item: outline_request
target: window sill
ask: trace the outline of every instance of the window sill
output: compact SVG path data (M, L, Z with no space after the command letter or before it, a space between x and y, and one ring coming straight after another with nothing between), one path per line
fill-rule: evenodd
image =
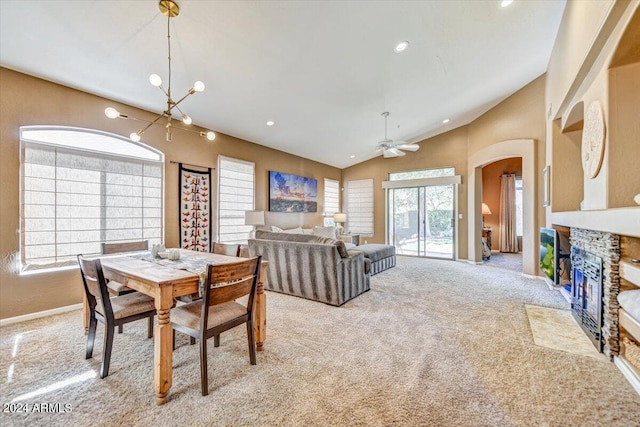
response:
M68 265L70 266L53 267L49 268L35 269L23 270L19 272L19 276L26 276L43 274L59 272L71 270L77 270L79 269L78 265Z

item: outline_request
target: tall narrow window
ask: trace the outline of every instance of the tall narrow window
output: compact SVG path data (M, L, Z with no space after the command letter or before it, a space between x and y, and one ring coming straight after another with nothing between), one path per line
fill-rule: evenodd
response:
M374 202L373 179L358 180L348 181L347 186L347 229L350 233L372 236L374 232Z
M255 164L251 162L220 156L218 162L218 241L225 243L242 243L246 242L252 229L251 225L244 225L245 211L254 210L255 186Z
M21 209L22 227L21 260L24 270L59 267L77 264L76 254L98 254L101 250L101 243L134 240L149 240L150 244L161 242L163 233L163 180L164 162L162 153L143 144L104 132L68 127L31 126L21 128Z
M339 182L335 180L324 178L324 225L329 226L334 225L333 214L340 211L339 203L340 205L340 197Z
M516 199L516 236L523 236L523 193L522 178L517 176L515 181Z

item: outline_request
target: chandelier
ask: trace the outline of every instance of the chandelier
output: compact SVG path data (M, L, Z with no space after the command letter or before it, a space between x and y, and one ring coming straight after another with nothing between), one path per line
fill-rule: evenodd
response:
M171 47L170 24L171 18L178 16L180 11L179 6L173 0L160 0L158 6L161 13L167 17L168 64L168 80L166 90L163 86L162 78L157 74L151 74L148 81L154 86L159 88L167 98L166 103L166 109L161 113L152 121L130 117L121 113L113 107L109 107L105 109L105 114L108 118L113 119L119 118L145 122L148 124L136 132L131 133L129 136L131 140L137 142L141 140L141 135L148 129L160 121L161 119L166 118L166 141L172 141L172 115L176 109L185 125L191 125L192 121L191 117L184 113L179 106L186 98L198 92L204 91L205 87L204 83L200 81L196 81L188 92L177 101L173 101L171 89ZM213 131L200 131L199 134L212 142L216 136ZM198 131L179 127L178 129L194 132Z

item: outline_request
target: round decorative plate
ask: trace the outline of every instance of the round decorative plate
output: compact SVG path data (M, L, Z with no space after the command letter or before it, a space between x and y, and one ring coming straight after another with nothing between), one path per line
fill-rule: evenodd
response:
M581 150L584 175L589 178L595 178L598 174L603 160L605 141L605 126L603 113L599 101L593 101L590 105L585 115L582 138L582 145Z

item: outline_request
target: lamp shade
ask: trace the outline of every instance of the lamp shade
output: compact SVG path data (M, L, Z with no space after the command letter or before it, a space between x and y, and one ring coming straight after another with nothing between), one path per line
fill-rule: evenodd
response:
M486 203L482 203L482 214L485 215L491 215L492 213L487 204Z
M345 223L347 220L347 214L345 213L338 212L333 214L333 221L336 223Z
M253 226L261 225L265 225L265 218L264 211L245 211L245 225L255 225Z

